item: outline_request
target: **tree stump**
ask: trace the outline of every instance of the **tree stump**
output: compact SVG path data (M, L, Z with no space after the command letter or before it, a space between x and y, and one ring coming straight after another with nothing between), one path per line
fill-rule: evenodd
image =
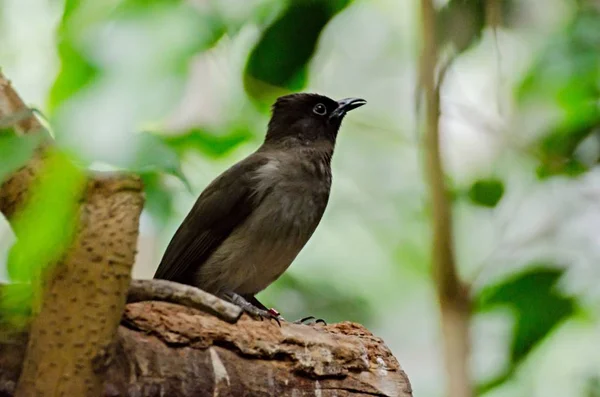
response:
M140 302L127 305L117 335L104 386L104 397L127 396L134 397L183 396L382 396L407 397L412 396L409 380L397 361L382 341L360 325L349 322L326 325L301 325L283 322L280 328L275 322L253 320L245 314L233 325L212 315L179 305L163 302ZM26 334L0 345L0 396L11 396L18 378L26 345Z

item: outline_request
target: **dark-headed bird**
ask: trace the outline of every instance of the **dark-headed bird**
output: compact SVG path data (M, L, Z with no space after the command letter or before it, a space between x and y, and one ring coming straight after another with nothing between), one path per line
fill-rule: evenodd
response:
M226 170L208 185L199 197L170 242L154 277L194 286L236 304L255 318L278 318L278 314L262 305L254 296L281 276L311 237L319 223L327 206L331 184L331 160L339 129L346 113L367 103L363 99L349 98L336 101L325 96L300 92L278 98L272 109L272 115L264 142L255 152Z

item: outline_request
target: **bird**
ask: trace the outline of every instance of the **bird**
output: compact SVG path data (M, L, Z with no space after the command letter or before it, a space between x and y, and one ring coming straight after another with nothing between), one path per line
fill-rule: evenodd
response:
M172 281L199 288L239 306L253 318L282 318L276 310L266 308L255 296L280 277L288 268L311 237L319 224L328 204L332 182L331 161L342 120L348 112L366 104L362 98L346 98L337 101L323 95L312 93L294 93L277 98L271 109L271 116L263 143L257 150L219 175L204 189L170 241L153 278Z

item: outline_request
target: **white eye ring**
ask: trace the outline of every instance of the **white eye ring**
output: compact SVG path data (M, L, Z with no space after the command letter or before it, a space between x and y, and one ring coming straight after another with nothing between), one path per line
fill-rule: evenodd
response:
M313 110L314 113L320 115L325 115L327 112L326 106L321 103L320 103L316 105Z

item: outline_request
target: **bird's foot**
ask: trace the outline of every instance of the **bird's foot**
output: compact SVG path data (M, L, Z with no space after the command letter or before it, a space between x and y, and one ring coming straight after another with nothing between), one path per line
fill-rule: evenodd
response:
M296 324L299 324L308 325L320 323L327 325L327 324L324 320L319 318L315 318L314 316L308 316L297 320L292 323Z
M264 309L257 307L249 302L244 298L238 294L231 292L222 295L231 302L240 307L248 314L253 318L262 320L265 319L271 320L275 320L280 327L281 325L281 321L285 321L275 309L264 310Z

